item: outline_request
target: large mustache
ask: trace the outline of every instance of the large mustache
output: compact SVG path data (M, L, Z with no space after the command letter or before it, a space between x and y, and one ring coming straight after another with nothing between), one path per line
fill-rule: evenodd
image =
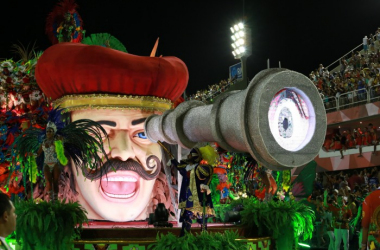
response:
M140 175L143 179L148 180L156 179L161 170L162 166L161 162L157 156L151 155L146 159L146 165L149 170L157 169L153 172L149 174L140 163L134 160L130 159L126 161L122 161L117 159L112 159L105 162L97 171L89 170L85 170L84 173L85 177L92 180L96 180L100 179L103 175L120 170L121 171L132 171ZM152 166L150 162L153 158L154 163Z

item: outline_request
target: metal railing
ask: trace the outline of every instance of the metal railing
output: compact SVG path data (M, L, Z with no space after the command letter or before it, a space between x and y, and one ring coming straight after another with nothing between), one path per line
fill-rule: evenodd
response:
M323 97L323 101L325 106L326 112L331 112L343 109L345 109L364 104L374 102L380 100L380 84L369 87L340 94L340 95L336 97Z
M353 52L362 51L363 49L363 43L361 43L354 48L349 51L349 52L345 54L335 61L331 63L331 64L326 67L330 72L331 73L338 71L339 71L340 61L345 58L349 55L353 53ZM376 41L376 35L375 35L371 38L372 37L368 37L368 48L370 47L370 43L373 41ZM375 47L377 48L379 47L375 42ZM335 68L332 68L333 67Z
M337 103L337 98L332 96L333 97L328 97L327 96L323 97L323 99L324 105L327 113L328 112L336 111L337 109L338 104Z

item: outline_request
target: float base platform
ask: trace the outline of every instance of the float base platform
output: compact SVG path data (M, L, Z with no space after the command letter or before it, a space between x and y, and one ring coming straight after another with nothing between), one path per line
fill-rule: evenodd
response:
M84 225L81 233L80 240L76 240L72 249L79 250L144 250L149 249L148 246L155 242L158 233L166 234L171 233L179 237L181 229L176 222L171 222L174 226L171 228L164 227L156 228L146 222L126 222L122 223L108 222L100 221L102 222L91 221L88 225ZM273 249L272 243L270 237L260 237L246 238L244 237L245 233L243 228L232 224L212 223L208 223L208 232L223 232L227 230L237 231L239 235L242 235L242 239L247 240L247 249L258 250L268 250ZM191 231L193 233L201 233L201 228L199 224L193 224Z

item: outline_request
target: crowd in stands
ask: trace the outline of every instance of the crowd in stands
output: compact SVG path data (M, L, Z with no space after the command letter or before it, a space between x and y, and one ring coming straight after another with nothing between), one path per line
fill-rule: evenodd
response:
M374 35L372 34L363 38L363 50L354 52L347 56L340 59L340 65L339 70L332 73L329 72L329 69L320 64L319 67L310 73L309 77L314 83L318 89L323 100L327 110L336 108L336 100L331 97L339 98L339 106L352 106L355 104L361 104L367 101L368 93L371 100L380 98L380 27ZM199 90L188 98L188 100L198 100L206 102L210 101L214 97L227 90L235 82L232 78L228 80L222 80L220 83L208 86L209 89Z
M361 51L353 52L346 57L340 59L340 67L338 71L331 73L321 63L317 69L316 69L310 73L309 77L314 82L320 93L321 97L324 101L325 107L327 109L333 109L336 105L336 101L332 97L339 98L339 106L351 105L354 103L359 103L367 101L367 92L372 100L380 97L380 27L374 35L370 34L369 38L365 37L363 40L363 50ZM340 97L343 93L347 93L347 94Z
M340 151L341 154L341 158L344 158L343 151L350 149L357 148L359 153L358 157L362 157L362 148L369 146L373 147L373 154L376 154L377 146L379 143L378 136L377 127L370 123L367 127L361 128L360 127L353 130L346 130L342 133L338 130L333 133L334 134L327 135L324 143L323 148L326 151Z
M192 95L187 99L192 100L197 100L201 101L206 102L210 101L212 98L222 93L235 83L235 79L230 79L226 80L223 80L221 81L217 84L209 85L207 90L199 90L196 92L197 93Z
M358 241L358 232L360 229L360 208L365 197L371 192L379 187L380 173L380 166L370 168L340 171L339 173L334 172L326 173L318 173L314 185L313 195L308 199L311 203L315 204L314 208L316 216L315 233L317 241L317 245L328 247L329 244L339 244L336 241L337 234L331 234L332 230L338 226L336 222L342 219L336 218L338 215L331 212L331 205L339 207L338 203L340 197L344 203L340 207L344 207L349 212L345 219L342 223L346 223L349 234L349 239L347 244L356 242ZM341 249L339 248L331 248L331 246L327 249ZM325 196L326 193L326 204L324 204ZM344 228L341 224L338 228ZM346 245L344 249L349 249Z

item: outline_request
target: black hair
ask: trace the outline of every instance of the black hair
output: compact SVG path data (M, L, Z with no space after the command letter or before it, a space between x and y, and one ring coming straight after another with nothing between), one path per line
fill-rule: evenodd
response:
M11 209L12 208L9 197L5 194L4 193L0 193L0 216L2 216L6 210L8 213Z

